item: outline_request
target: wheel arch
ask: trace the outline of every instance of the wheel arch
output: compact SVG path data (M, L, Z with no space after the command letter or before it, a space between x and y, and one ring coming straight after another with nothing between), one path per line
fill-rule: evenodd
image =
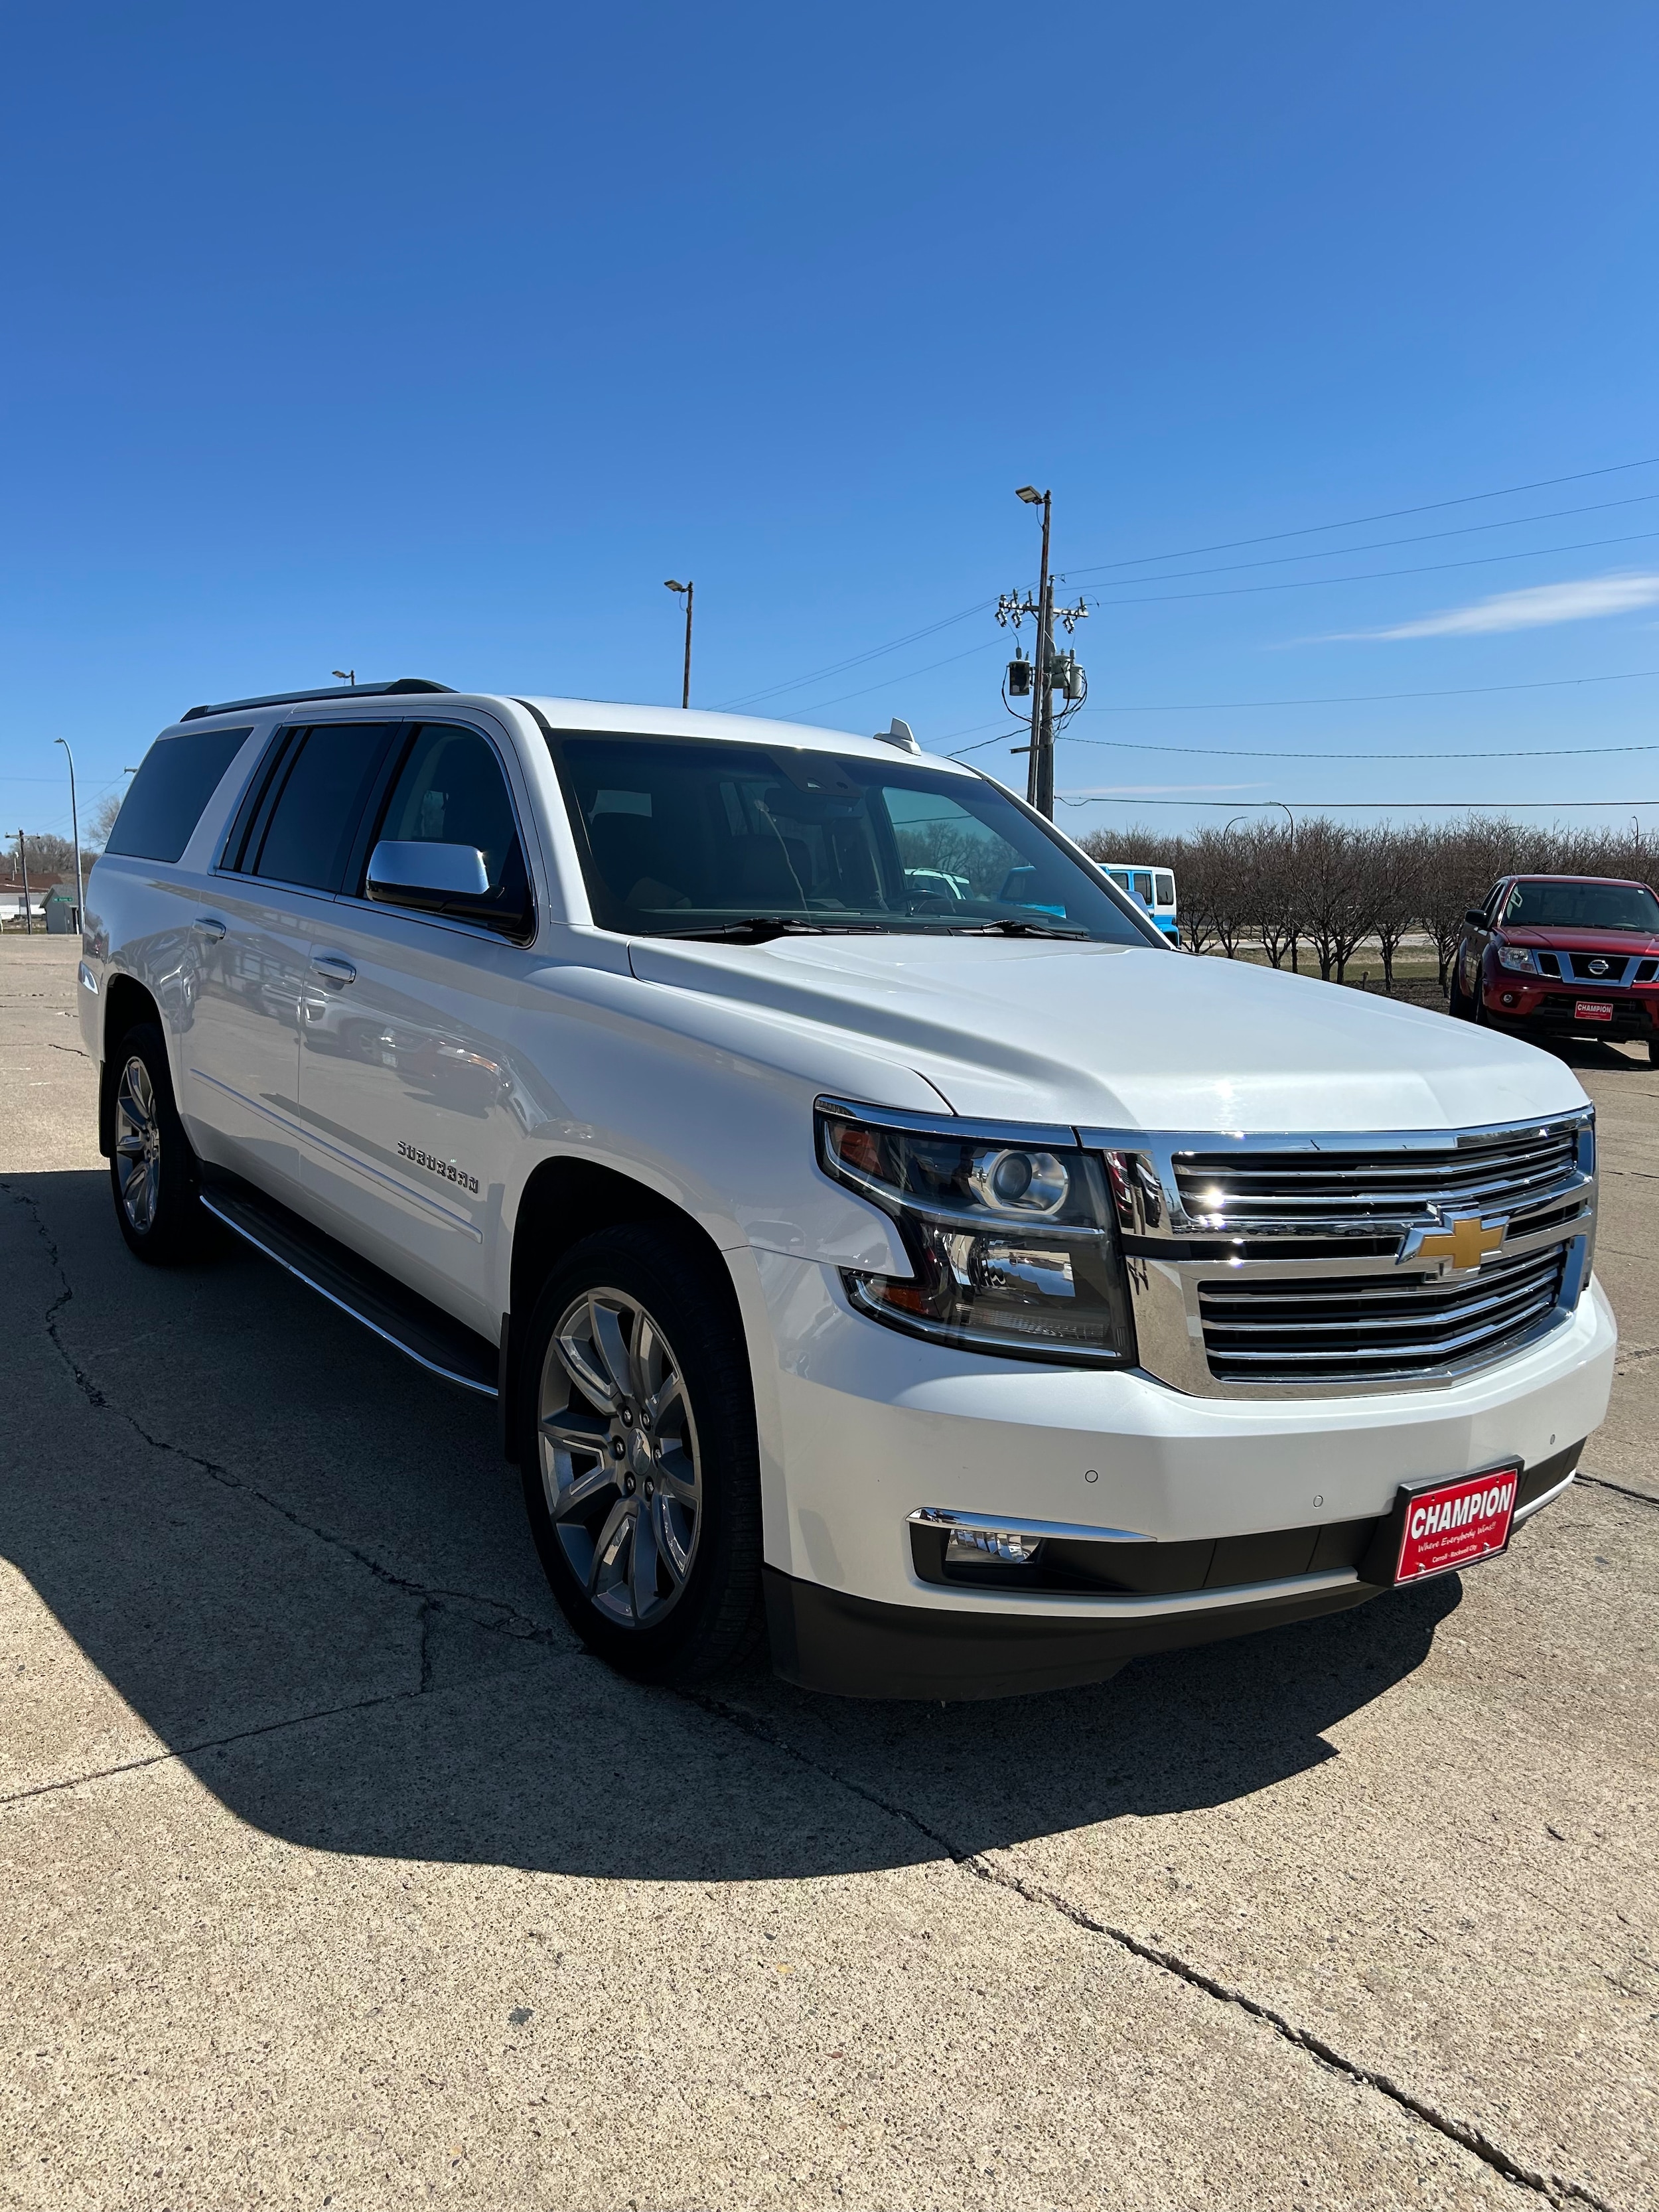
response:
M114 1141L115 1051L122 1039L136 1024L147 1020L155 1022L166 1036L158 1006L150 992L132 976L118 971L107 976L103 993L102 1056L100 1065L98 1122L98 1140L100 1155L107 1159L112 1155Z
M515 1408L519 1392L519 1351L522 1335L544 1282L562 1255L584 1237L605 1229L635 1224L657 1224L685 1234L700 1246L729 1301L730 1317L748 1346L749 1334L725 1254L695 1217L659 1191L617 1170L585 1159L562 1156L542 1162L528 1178L516 1210L512 1231L507 1311L501 1329L499 1399L503 1451L508 1460L517 1462L520 1444Z

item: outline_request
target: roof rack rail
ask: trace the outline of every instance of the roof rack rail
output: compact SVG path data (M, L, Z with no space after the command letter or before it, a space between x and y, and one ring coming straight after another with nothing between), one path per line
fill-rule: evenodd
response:
M194 706L179 717L180 721L274 707L327 700L380 697L417 694L453 694L453 687L426 679L405 678L388 682L307 690Z

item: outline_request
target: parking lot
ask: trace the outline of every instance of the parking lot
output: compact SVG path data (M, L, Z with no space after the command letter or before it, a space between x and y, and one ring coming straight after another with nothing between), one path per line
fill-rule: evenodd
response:
M695 1698L629 1686L580 1653L551 1605L492 1421L250 1253L170 1275L141 1268L118 1240L94 1135L94 1076L73 1021L74 945L0 939L0 1034L10 1090L0 1139L7 1391L0 1499L0 2200L21 2205L194 2208L457 2203L533 2208L1374 2207L1654 2204L1659 1967L1655 1565L1659 1564L1659 1068L1610 1047L1574 1054L1603 1132L1602 1273L1625 1337L1613 1410L1574 1489L1520 1534L1507 1560L1300 1628L1138 1663L1101 1687L998 1705L884 1706L809 1698L756 1670Z

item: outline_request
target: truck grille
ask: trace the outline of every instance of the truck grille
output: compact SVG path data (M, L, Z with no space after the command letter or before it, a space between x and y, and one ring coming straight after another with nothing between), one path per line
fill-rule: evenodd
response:
M1596 1216L1594 1112L1587 1104L1542 1119L1437 1133L1266 1134L1083 1132L1105 1155L1127 1271L1141 1366L1174 1388L1206 1397L1436 1388L1511 1356L1574 1313L1590 1279Z
M1491 1360L1547 1316L1560 1296L1568 1247L1559 1244L1483 1267L1477 1277L1445 1284L1431 1275L1302 1277L1250 1279L1243 1272L1197 1286L1208 1369L1218 1382L1359 1383L1430 1379L1441 1372Z
M1578 1164L1577 1132L1559 1127L1513 1132L1490 1139L1467 1139L1461 1144L1389 1151L1176 1152L1172 1164L1182 1207L1194 1226L1235 1228L1263 1222L1316 1221L1322 1226L1424 1215L1432 1211L1515 1214L1545 1201L1571 1179Z

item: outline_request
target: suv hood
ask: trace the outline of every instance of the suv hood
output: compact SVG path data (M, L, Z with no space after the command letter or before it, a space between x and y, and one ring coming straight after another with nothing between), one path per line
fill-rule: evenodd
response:
M1103 945L894 936L780 939L756 947L635 939L629 951L640 979L844 1032L922 1075L958 1115L1147 1131L1354 1132L1472 1127L1565 1112L1585 1103L1583 1091L1565 1064L1531 1046L1428 1011L1242 962Z

